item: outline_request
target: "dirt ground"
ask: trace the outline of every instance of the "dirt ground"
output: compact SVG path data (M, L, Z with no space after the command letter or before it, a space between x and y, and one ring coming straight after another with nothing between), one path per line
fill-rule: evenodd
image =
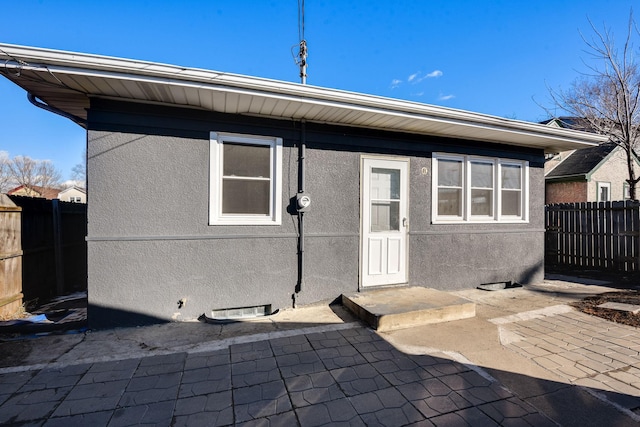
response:
M635 305L640 307L640 291L632 290L626 290L628 291L608 292L595 296L587 297L581 301L570 304L582 312L609 320L618 323L640 328L640 314L634 314L630 312L603 308L598 308L599 305L609 302L614 302Z

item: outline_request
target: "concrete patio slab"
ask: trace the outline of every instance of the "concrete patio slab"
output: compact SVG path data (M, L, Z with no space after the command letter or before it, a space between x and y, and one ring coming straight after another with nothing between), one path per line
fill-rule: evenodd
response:
M475 316L475 303L449 293L428 288L418 287L394 287L342 295L342 304L362 320L378 331L388 331L409 328L417 326L470 318Z

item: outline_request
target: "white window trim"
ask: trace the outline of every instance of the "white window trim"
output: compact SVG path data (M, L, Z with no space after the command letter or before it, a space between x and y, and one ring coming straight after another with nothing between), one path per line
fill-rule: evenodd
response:
M210 132L210 156L209 225L280 225L282 213L282 138L239 134ZM269 215L229 214L222 214L222 182L223 146L225 142L242 144L263 145L270 147L270 168L271 194L269 206Z
M529 163L525 161L515 160L493 157L488 157L442 153L433 153L432 158L432 224L441 224L480 223L529 223ZM463 165L462 178L463 183L462 212L462 216L438 215L438 163L439 159L461 161ZM471 215L471 178L470 169L473 161L479 162L490 163L494 164L493 195L493 217L483 215ZM501 210L502 199L501 170L502 165L514 165L522 168L521 184L522 182L521 216L502 215Z
M596 182L596 201L599 202L604 202L611 201L612 197L611 192L611 183L609 182L598 182L600 181ZM609 200L601 200L601 188L607 188L607 192Z

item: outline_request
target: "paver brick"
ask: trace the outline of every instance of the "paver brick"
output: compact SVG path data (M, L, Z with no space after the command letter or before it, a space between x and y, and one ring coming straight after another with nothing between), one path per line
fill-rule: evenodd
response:
M350 344L347 338L338 331L331 331L327 332L307 334L307 338L314 349L319 350L317 349L336 347L342 346Z
M613 371L610 371L606 374L624 383L629 384L629 385L639 381L640 379L640 378L623 370L617 370Z
M329 370L339 368L357 365L366 363L366 359L350 344L345 344L345 345L320 348L315 351L322 361L325 367Z
M229 348L231 356L231 362L233 363L258 360L271 357L274 355L269 341L259 341L255 342L232 345Z
M128 384L128 380L122 380L102 383L95 383L80 385L73 388L73 389L60 404L55 411L54 416L65 416L99 411L114 410L117 406Z
M48 389L17 393L10 397L0 408L0 425L10 425L13 423L44 419L51 415L64 397L71 391L71 386Z
M615 362L619 362L626 367L627 366L640 365L640 357L632 356L620 352L618 353L612 353L608 354L613 360L612 364L615 364ZM620 367L615 368L620 370Z
M555 370L561 366L561 365L548 357L552 355L547 355L549 356L537 357L533 358L534 361L541 366L547 369L551 370Z
M181 372L183 371L187 353L176 353L174 354L152 356L141 359L140 363L134 374L134 377L142 377L163 374Z
M274 355L277 356L288 354L292 354L314 350L304 334L296 336L277 338L269 341Z
M131 379L138 366L140 361L136 359L126 359L126 360L97 363L93 364L78 382L79 385L97 383L101 383L119 380L127 380Z
M180 379L182 374L179 372L161 375L133 378L128 385L119 403L119 406L132 406L145 404L168 400L176 399L178 394Z
M333 377L329 372L320 372L307 375L303 375L295 377L285 378L285 384L289 392L292 404L294 408L345 398L344 394L341 390Z
M231 389L231 369L230 365L220 365L207 368L203 368L188 370L183 373L179 390L179 397L186 397L214 393Z
M223 365L230 365L230 351L227 349L215 351L189 354L186 359L184 367L185 371L193 369L208 368Z
M602 372L606 372L610 370L611 368L610 366L602 363L601 362L590 359L586 359L577 362L577 367L583 366L595 372L593 373Z
M368 393L350 397L349 399L355 409L367 426L382 425L380 426L395 425L404 425L424 419L424 416L405 398L394 388L388 388Z
M447 413L457 411L461 409L468 408L473 406L469 401L465 399L458 393L454 392L450 392L447 396L434 396L426 398L422 400L412 402L415 407L426 417L431 418Z
M404 359L392 360L386 360L375 362L371 364L386 380L393 385L405 384L431 378L433 377L427 370L419 366L409 359L403 358Z
M325 370L323 362L315 351L306 351L298 353L287 354L276 356L276 361L283 379L284 378L320 372Z
M178 399L175 405L172 426L228 425L233 423L233 406L232 393L230 390L223 392Z
M390 383L383 377L370 365L366 364L331 370L330 372L333 377L347 396L351 396L368 392L383 388L389 387Z
M367 426L357 413L348 399L339 399L319 404L297 408L295 411L301 424L308 427L323 426Z
M279 379L280 375L275 358L271 357L262 359L245 361L232 364L231 373L232 371L232 383L233 387L241 387L254 385L273 381Z
M16 372L12 373L0 374L0 394L8 394L16 392L18 390L32 378L36 373L36 371L24 371L20 372Z
M473 408L466 408L455 412L449 413L435 417L430 420L436 426L448 427L449 426L481 426L485 427L498 426L500 425L497 423L477 408L471 407Z
M234 413L236 422L241 422L264 417L288 411L292 409L291 402L284 384L282 380L267 382L248 387L238 388L233 390Z
M286 412L262 418L245 422L237 423L236 422L235 427L290 427L299 425L297 421L296 415L294 411ZM214 425L219 425L217 424L211 424Z
M39 372L20 388L20 391L30 391L69 386L74 386L82 377L89 368L90 364L83 364L81 365L73 365L58 369L44 369Z
M43 427L58 427L81 426L107 426L112 416L113 411L95 411L97 412L85 413L63 417L54 417L50 418L44 422Z
M537 412L532 406L515 397L514 398L488 403L477 407L479 409L501 425L510 425L509 420L515 421L522 420L528 415L533 414Z
M138 406L132 406L115 410L109 423L109 427L116 427L138 425L164 425L166 421L171 419L174 409L175 401L162 401L164 402L151 403Z

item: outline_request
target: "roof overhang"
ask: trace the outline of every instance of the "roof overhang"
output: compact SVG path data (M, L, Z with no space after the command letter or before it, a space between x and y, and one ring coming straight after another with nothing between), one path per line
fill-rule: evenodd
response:
M90 98L95 97L149 103L158 103L225 113L330 124L497 143L542 149L549 153L586 147L604 142L606 138L599 135L402 100L247 76L142 61L5 44L0 44L0 74L10 80L47 105L80 123L86 119Z

